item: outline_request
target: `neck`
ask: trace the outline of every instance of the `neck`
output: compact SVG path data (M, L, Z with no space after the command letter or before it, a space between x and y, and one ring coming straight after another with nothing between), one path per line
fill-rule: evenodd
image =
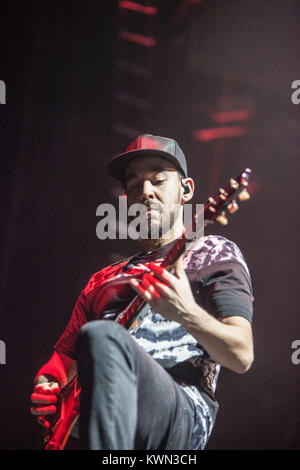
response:
M183 223L175 223L173 227L160 238L158 239L140 239L139 242L141 249L142 253L148 254L169 243L177 239L182 235L184 231L184 227Z

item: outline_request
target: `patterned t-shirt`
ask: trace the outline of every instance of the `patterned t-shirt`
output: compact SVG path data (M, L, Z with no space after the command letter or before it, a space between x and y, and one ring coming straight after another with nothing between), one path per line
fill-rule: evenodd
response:
M218 406L215 395L220 365L211 359L195 338L185 330L181 324L168 320L149 307L145 314L140 316L129 331L142 348L148 352L160 365L166 369L192 399L195 405L196 415L196 423L189 449L203 449L212 430ZM220 236L209 235L202 237L194 242L184 256L183 265L189 280L196 301L209 313L218 318L236 315L244 317L251 322L253 299L250 275L245 260L236 244ZM149 271L148 264L152 260L160 264L175 241L147 255L139 254L103 269L93 275L77 300L70 320L64 332L55 345L56 350L76 359L75 345L78 331L84 323L97 319L115 320L118 315L136 295L129 283L131 277L141 278L144 273Z

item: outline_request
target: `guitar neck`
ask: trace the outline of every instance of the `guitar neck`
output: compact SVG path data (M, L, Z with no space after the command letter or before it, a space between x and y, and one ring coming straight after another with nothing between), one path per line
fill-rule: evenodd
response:
M235 200L236 196L242 201L246 200L250 197L246 189L248 185L249 176L252 171L247 168L240 173L235 179L231 178L229 183L224 189L220 188L218 193L214 197L210 197L205 205L194 216L190 225L172 247L161 264L161 266L167 269L171 267L175 262L185 251L187 243L195 239L195 234L203 233L206 225L210 223L218 222L223 225L227 225L227 219L224 212L227 211L231 214L237 210L238 206ZM133 322L135 320L146 303L141 297L136 296L127 307L124 311L120 313L115 322L120 324L128 329ZM203 220L203 226L198 227L196 232L197 222Z
M177 240L171 248L162 262L161 267L169 269L184 252L186 248L187 243L191 242L189 238L195 228L196 220L200 217L198 212L194 217L192 222L189 228L183 232L182 236ZM120 324L128 329L130 325L135 320L146 303L140 296L136 296L122 313L117 317L116 322ZM206 221L204 219L204 226Z

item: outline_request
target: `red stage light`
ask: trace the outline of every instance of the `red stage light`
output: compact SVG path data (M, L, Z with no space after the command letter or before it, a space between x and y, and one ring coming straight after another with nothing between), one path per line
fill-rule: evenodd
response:
M156 45L156 41L154 38L126 31L120 31L119 34L119 38L124 40L138 44L147 47L152 47Z
M130 1L119 1L119 7L121 8L130 10L138 12L149 15L153 15L157 14L158 9L155 7L142 5L136 2Z
M205 141L209 141L222 138L231 137L235 137L243 135L246 133L246 128L242 126L232 126L230 127L224 127L198 130L194 132L194 135L197 140Z
M253 113L249 110L237 110L239 111L234 111L218 112L214 113L212 117L215 122L220 123L224 123L236 121L245 121L249 119L253 116Z

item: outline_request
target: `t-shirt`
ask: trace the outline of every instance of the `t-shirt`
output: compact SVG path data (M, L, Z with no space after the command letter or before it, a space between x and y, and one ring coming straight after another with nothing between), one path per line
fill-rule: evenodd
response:
M198 449L203 448L212 430L218 408L215 394L220 365L211 359L195 338L179 323L167 319L156 312L149 306L148 310L139 318L129 332L138 343L145 350L179 383L194 402L196 411L196 423L189 449ZM222 318L234 315L241 316L251 322L253 313L253 297L250 274L246 263L239 249L235 243L221 236L209 235L200 238L191 244L183 259L183 266L188 277L196 302L209 313L217 318ZM114 321L118 315L137 294L128 283L131 277L141 278L144 273L150 271L148 264L151 260L160 264L176 240L147 255L141 253L109 266L95 273L80 294L67 327L55 345L55 350L76 360L76 340L79 329L86 322L99 319Z

